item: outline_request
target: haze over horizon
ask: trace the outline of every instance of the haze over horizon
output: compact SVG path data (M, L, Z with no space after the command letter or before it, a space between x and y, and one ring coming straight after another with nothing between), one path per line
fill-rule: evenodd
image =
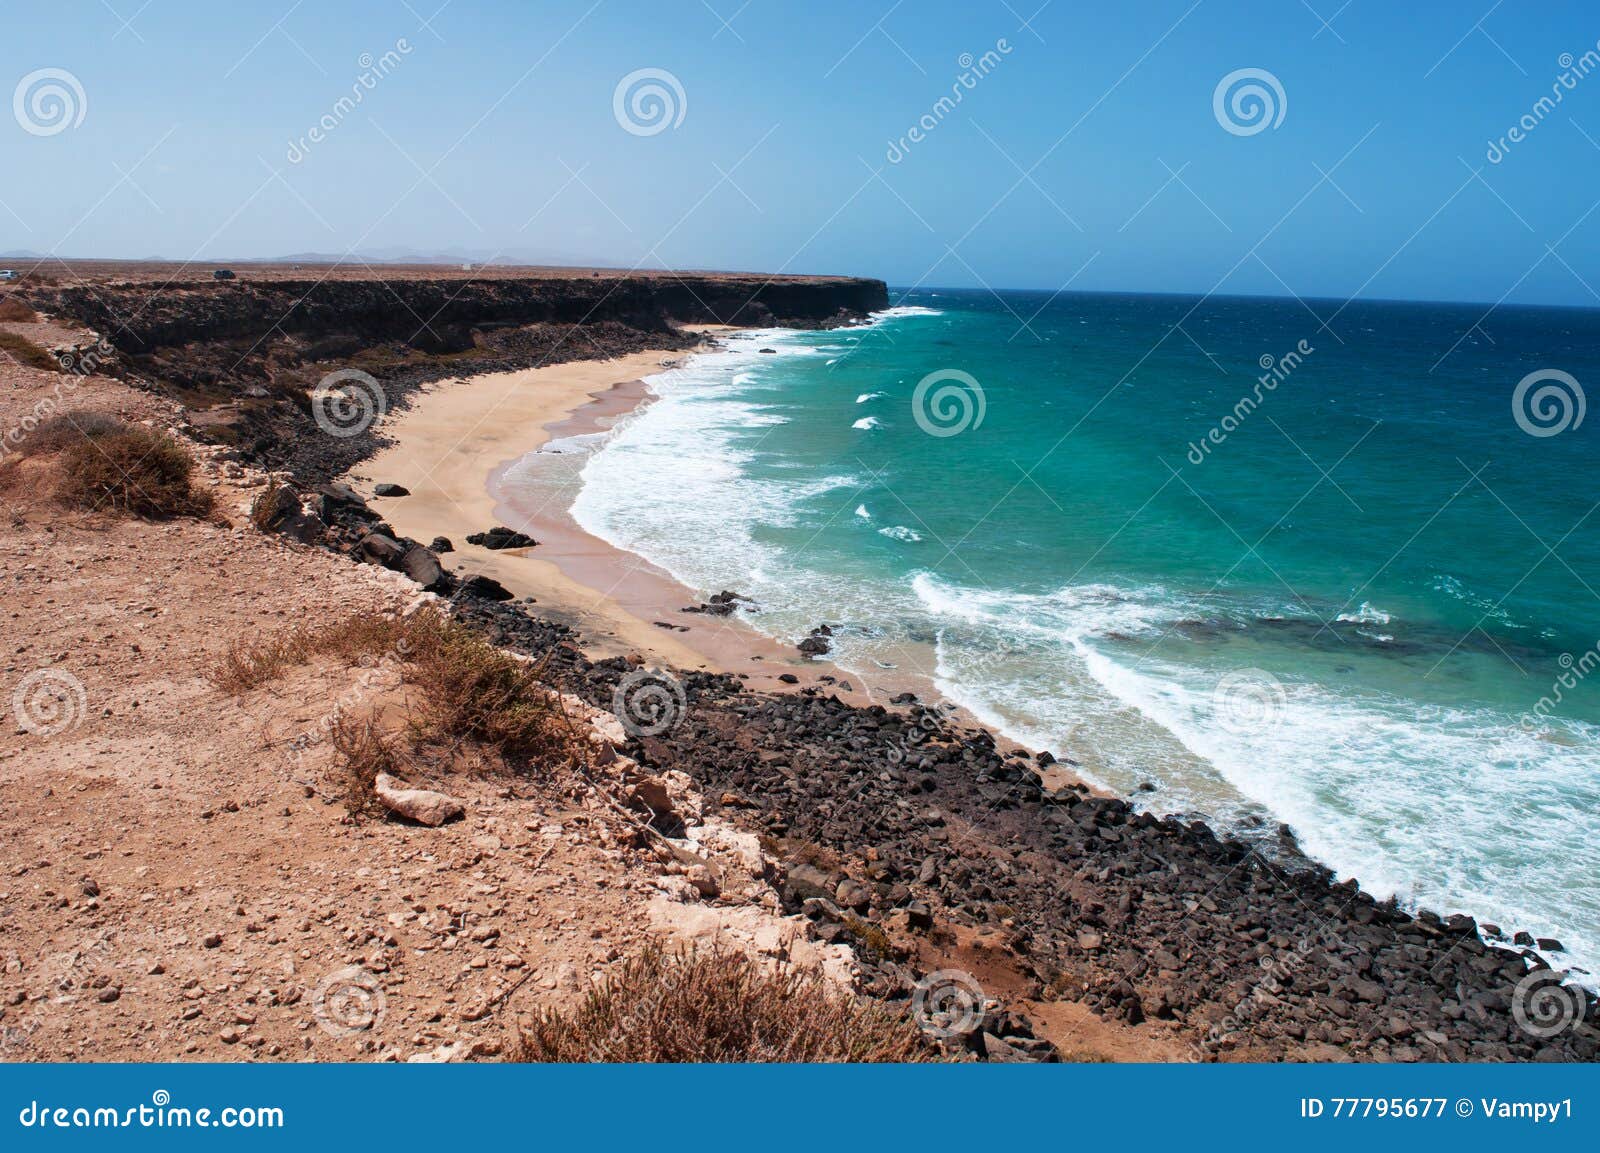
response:
M688 6L675 13L621 0L512 4L368 0L325 13L285 0L265 10L219 12L182 0L7 12L12 116L0 126L0 250L53 257L227 261L318 253L378 261L412 253L504 262L834 273L879 277L895 285L1599 305L1600 205L1591 175L1600 171L1600 28L1576 1L1515 13L1498 5L1285 3L1160 0L1096 12L1056 3L812 5L803 20L768 0Z

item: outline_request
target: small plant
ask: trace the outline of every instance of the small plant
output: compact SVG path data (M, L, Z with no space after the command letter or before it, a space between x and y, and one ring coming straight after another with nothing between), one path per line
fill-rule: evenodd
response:
M277 636L230 646L206 671L214 684L228 692L244 692L278 677L286 668L328 655L353 664L393 661L405 682L419 690L413 710L412 738L450 745L470 740L514 759L568 760L577 746L555 694L540 668L511 656L431 607L402 618L362 612L327 625L299 627Z
M249 514L252 524L262 532L271 531L288 516L298 509L298 502L290 488L276 481L270 481L252 501Z
M330 733L331 744L343 763L333 772L338 794L347 812L354 817L377 814L383 810L375 794L375 783L378 773L393 773L397 758L392 745L367 717L359 721L344 715L339 715Z
M48 371L60 371L60 365L46 350L27 338L12 332L0 330L0 362L9 359L28 367Z
M22 451L35 455L46 455L60 452L82 440L121 431L128 427L124 422L109 414L90 410L74 410L50 417L38 423L21 441Z
M874 960L882 960L890 957L893 952L893 947L886 933L878 926L854 916L846 916L843 921L843 925L856 940L864 951Z
M603 979L571 1010L545 1010L519 1038L515 1059L536 1062L921 1062L936 1057L910 1019L878 1005L858 1002L814 973L764 968L740 952L667 951L653 945L624 963L618 971Z
M433 614L418 614L406 675L422 691L416 726L421 737L452 741L470 738L515 758L563 753L570 740L558 702L544 681L541 670L506 653L460 625Z
M172 437L137 425L119 425L71 440L62 450L59 496L68 503L95 510L110 510L153 519L163 519L181 515L202 516L211 510L211 494L192 485L193 460Z

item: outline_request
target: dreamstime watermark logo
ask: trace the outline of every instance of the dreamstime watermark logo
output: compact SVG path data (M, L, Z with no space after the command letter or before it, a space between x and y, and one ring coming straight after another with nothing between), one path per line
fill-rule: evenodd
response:
M298 766L307 752L338 727L342 720L375 693L399 687L404 675L401 665L411 657L412 642L403 636L394 647L375 660L365 655L361 661L363 670L355 685L338 695L332 707L310 726L289 741L287 747L290 758Z
M1015 48L1003 37L997 40L993 48L976 57L970 52L961 53L956 62L961 70L951 85L949 95L942 95L898 140L889 141L885 156L890 164L898 164L905 159L914 145L923 141L963 102L966 93L976 88L978 83L995 69Z
M87 97L82 84L73 73L61 68L43 68L27 74L17 84L13 97L13 113L18 124L31 135L43 137L53 136L81 125L87 115Z
M86 351L78 347L61 350L55 357L60 369L64 373L81 377L92 375L115 354L115 348L106 338L101 337Z
M1258 668L1250 668L1226 673L1213 689L1212 698L1216 722L1227 731L1236 735L1249 735L1272 725L1282 712L1287 700L1285 689L1279 680L1271 674Z
M313 997L313 1014L320 1027L331 1036L340 1038L371 1030L381 1023L386 1010L386 996L377 976L358 966L351 965L330 973L320 983Z
M1512 993L1512 1016L1518 1027L1534 1038L1547 1039L1573 1028L1587 1028L1583 1024L1587 998L1580 987L1563 984L1561 974L1549 969L1535 969L1519 980Z
M1253 136L1269 128L1276 129L1284 120L1287 107L1286 93L1279 79L1271 72L1258 68L1242 68L1229 73L1218 82L1213 94L1213 112L1218 123L1226 131L1235 136Z
M53 736L80 724L86 712L87 704L85 688L79 679L66 670L57 668L41 668L28 673L16 686L12 695L12 708L19 725L24 730L38 736Z
M941 702L918 715L920 719L906 730L904 737L891 740L885 755L890 766L921 761L920 748L932 738L944 738L948 731L944 723L947 716L957 711L957 706L948 702Z
M1214 446L1221 446L1226 440L1264 401L1282 383L1286 381L1315 350L1306 340L1302 339L1289 351L1278 357L1263 353L1257 363L1264 370L1250 393L1240 397L1231 410L1199 440L1190 442L1186 456L1190 463L1197 466L1204 462Z
M114 348L103 336L88 352L72 349L56 354L57 362L66 379L56 381L51 394L36 401L30 411L0 437L0 461L7 457L25 442L41 423L56 416L65 408L69 394L77 389L84 379L98 370L99 366L114 354Z
M1546 720L1563 702L1567 693L1576 689L1600 664L1600 641L1594 646L1576 658L1569 652L1562 652L1556 660L1562 671L1552 683L1549 693L1541 697L1531 712L1522 715L1521 724L1525 730L1532 731L1539 727L1535 718Z
M1497 165L1505 159L1512 147L1527 138L1563 102L1566 93L1576 89L1578 82L1600 68L1600 41L1577 58L1570 52L1561 54L1557 62L1561 72L1551 84L1551 96L1542 96L1497 140L1490 140L1485 155L1489 163Z
M971 973L955 969L944 969L930 973L917 982L912 997L912 1017L925 1034L942 1039L969 1034L976 1029L985 1009L986 998L982 987Z
M1512 397L1512 410L1514 419L1520 429L1529 435L1541 438L1551 437L1580 426L1586 413L1586 398L1582 386L1570 373L1555 369L1543 369L1528 374L1517 384Z
M364 100L367 93L375 89L379 82L391 74L414 49L405 37L400 37L394 47L375 58L371 52L362 53L358 59L358 65L361 71L351 85L349 95L341 95L331 108L305 134L287 144L286 158L290 164L299 164L305 159L312 147L327 139Z
M643 68L629 73L618 82L613 95L613 113L617 123L630 134L642 137L651 137L681 125L687 112L687 97L683 85L673 73L659 68Z
M950 437L981 426L986 412L986 396L983 388L973 376L961 370L943 369L925 375L916 386L912 398L912 409L915 422L923 432L936 437Z
M348 438L365 432L385 414L387 401L385 392L376 379L364 371L353 369L345 369L332 372L323 377L312 396L313 417L321 430L337 438Z
M636 737L654 737L674 727L682 720L686 707L686 697L682 684L671 674L659 669L640 669L630 673L619 682L613 694L613 712L628 733Z
M1248 1027L1259 1015L1278 1004L1278 999L1294 974L1306 963L1315 947L1315 942L1308 938L1303 938L1283 955L1267 954L1258 958L1262 974L1230 1012L1210 1026L1203 1037L1192 1045L1191 1057L1198 1062L1215 1053L1229 1038Z

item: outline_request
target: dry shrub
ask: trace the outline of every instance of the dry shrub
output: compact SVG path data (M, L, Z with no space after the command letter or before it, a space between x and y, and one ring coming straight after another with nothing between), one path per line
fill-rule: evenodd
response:
M418 614L410 634L406 679L421 690L415 725L421 737L452 742L468 739L487 745L510 757L547 757L566 754L571 744L570 730L555 694L545 682L542 669L513 657L469 630L434 613Z
M0 299L0 321L22 323L37 323L40 318L36 311L20 298L9 296Z
M94 510L108 510L161 520L179 515L202 516L210 511L212 502L209 492L192 484L193 462L186 450L170 436L136 425L126 425L81 437L62 448L59 495L65 502Z
M80 441L122 431L130 426L111 414L90 410L72 410L43 420L29 432L21 443L22 450L31 455L45 455L60 452Z
M512 657L435 609L427 607L403 619L365 611L326 625L303 626L264 640L235 642L208 668L208 677L223 691L242 692L272 680L289 667L324 655L352 664L393 662L407 683L418 689L412 715L412 735L418 740L451 744L470 740L512 758L568 759L576 744L554 691L545 681L542 668Z
M60 365L46 350L27 338L13 332L0 330L0 361L9 358L27 367L49 371L60 371Z
M207 677L218 687L228 693L245 692L280 676L288 667L303 664L318 656L330 656L351 664L380 662L387 653L395 659L403 659L410 647L407 637L414 627L412 622L374 612L363 612L326 624L298 626L286 632L262 639L236 639L206 670Z
M339 796L347 812L356 817L383 812L375 793L375 780L378 773L394 773L397 758L394 747L368 717L358 720L341 714L333 725L330 736L334 749L342 762L333 773Z
M909 1019L880 1005L859 1003L816 974L791 970L769 971L739 952L666 952L653 945L601 981L572 1010L545 1010L519 1038L515 1054L517 1060L539 1062L910 1062L933 1060L936 1056Z

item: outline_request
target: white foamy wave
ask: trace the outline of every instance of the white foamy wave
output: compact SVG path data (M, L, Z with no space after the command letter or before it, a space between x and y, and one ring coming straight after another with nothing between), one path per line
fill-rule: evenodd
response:
M1066 587L1047 594L1028 594L1005 590L976 589L948 584L927 571L912 577L912 589L923 606L932 614L973 624L993 625L1025 635L1063 641L1109 632L1129 635L1151 632L1179 618L1184 606L1160 586L1129 589L1097 583Z
M870 519L871 514L863 503L855 509L854 515L859 518Z
M1342 613L1337 616L1337 621L1347 623L1372 624L1380 624L1385 625L1391 622L1391 614L1373 606L1368 602L1363 602L1355 613Z
M858 395L855 402L857 404L865 403L875 399L881 398L886 395L881 392L871 392Z
M912 317L924 317L945 315L941 310L915 305L901 305L874 312L870 314L871 319L876 321Z
M1074 647L1103 687L1178 738L1235 789L1293 827L1304 850L1343 876L1357 876L1368 891L1443 913L1468 910L1484 919L1561 937L1590 969L1600 956L1596 902L1589 898L1580 912L1568 884L1575 862L1587 876L1600 872L1600 848L1570 813L1593 803L1593 782L1600 774L1600 727L1575 723L1563 727L1586 730L1577 744L1542 739L1492 710L1443 708L1372 694L1358 697L1313 684L1288 682L1271 724L1241 727L1218 724L1215 677L1199 670L1149 663L1135 670L1082 643ZM1518 845L1507 846L1505 836L1513 828Z
M860 430L869 430L881 427L881 422L875 416L869 416L857 420L852 424L852 428Z
M537 451L541 453L562 454L571 454L593 451L601 446L609 434L605 432L590 432L552 439L548 441Z
M920 534L906 526L896 525L879 529L879 534L893 539L908 543L920 542L923 538Z

